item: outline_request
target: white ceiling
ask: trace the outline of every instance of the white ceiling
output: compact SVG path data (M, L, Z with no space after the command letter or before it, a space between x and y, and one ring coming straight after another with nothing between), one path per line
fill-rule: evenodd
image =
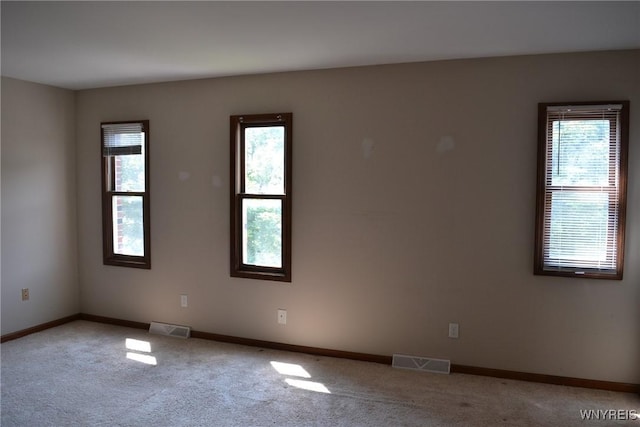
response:
M447 59L598 50L640 48L640 1L616 2L603 1L583 2L364 2L293 1L283 2L13 2L1 1L1 75L72 89L79 89L153 82L273 72Z

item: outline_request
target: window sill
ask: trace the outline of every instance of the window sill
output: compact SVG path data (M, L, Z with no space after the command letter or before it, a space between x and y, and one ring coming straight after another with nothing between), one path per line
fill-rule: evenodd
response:
M231 277L244 278L263 280L276 281L287 282L291 282L291 278L290 275L283 272L268 272L264 271L242 270L232 270Z
M150 261L142 259L136 258L131 259L130 257L125 258L116 257L112 258L108 258L104 259L104 265L114 266L135 268L144 269L151 269Z
M622 280L622 272L609 272L582 270L571 270L565 269L561 270L551 269L537 269L534 271L534 275L554 276L574 278L600 279L609 280Z

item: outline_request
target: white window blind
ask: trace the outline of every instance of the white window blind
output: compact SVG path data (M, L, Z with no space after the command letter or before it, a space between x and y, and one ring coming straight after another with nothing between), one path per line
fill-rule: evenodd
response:
M144 141L144 133L145 131L143 123L124 123L120 124L102 124L103 140L103 156L128 155L141 154Z

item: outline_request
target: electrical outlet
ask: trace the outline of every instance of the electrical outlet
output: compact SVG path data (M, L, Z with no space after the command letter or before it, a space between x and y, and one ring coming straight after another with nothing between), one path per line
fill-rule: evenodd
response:
M29 300L29 289L27 288L23 288L22 291L22 300L24 301Z
M182 294L181 296L180 294L181 307L185 308L188 307L188 297L186 294Z
M287 323L287 311L283 309L278 309L277 314L277 321L279 324L283 324L283 325Z
M448 337L451 338L459 338L459 324L457 323L449 323L449 332Z

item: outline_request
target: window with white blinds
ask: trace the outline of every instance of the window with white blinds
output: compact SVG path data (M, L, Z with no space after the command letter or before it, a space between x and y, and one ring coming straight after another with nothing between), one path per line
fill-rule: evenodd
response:
M624 221L625 217L629 102L615 102L566 104L539 104L539 139L536 238L534 273L541 274L618 279L622 279L624 243Z
M149 269L151 264L150 259L150 220L148 150L149 132L149 122L145 121L102 123L101 128L103 233L103 264Z

